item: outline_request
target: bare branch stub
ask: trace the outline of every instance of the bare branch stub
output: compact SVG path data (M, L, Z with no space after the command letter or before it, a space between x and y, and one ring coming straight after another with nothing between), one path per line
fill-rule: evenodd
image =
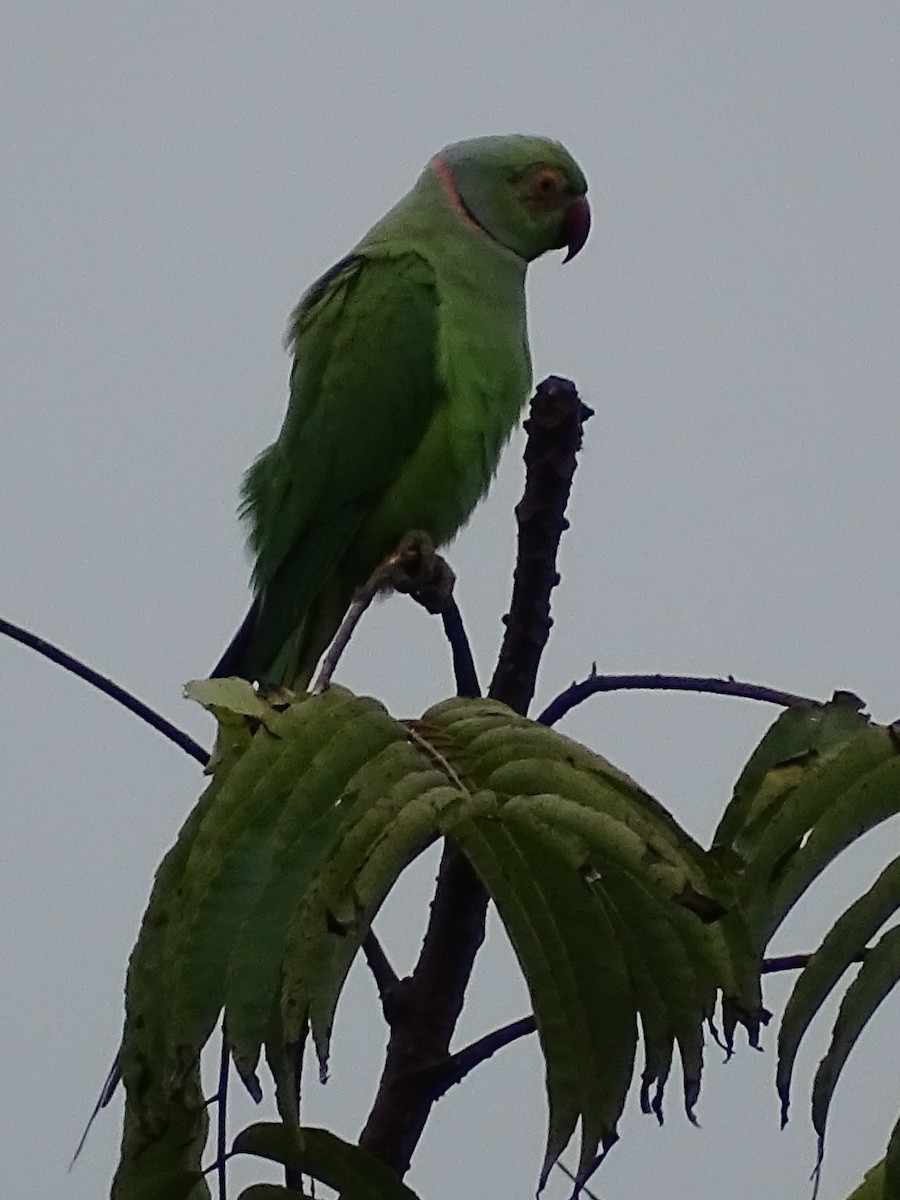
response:
M449 1047L462 1007L477 953L484 939L488 894L468 860L450 840L445 845L427 929L417 965L404 986L403 1006L393 1022L385 1063L374 1105L359 1142L403 1177L434 1103L447 1086L447 1072L440 1069L450 1063ZM525 455L527 484L517 511L519 538L513 593L504 642L489 694L524 714L532 697L540 658L550 629L549 597L558 580L556 557L584 422L589 415L571 382L553 377L540 384L532 401Z
M524 715L534 694L538 666L551 629L550 596L559 579L556 563L560 538L568 524L565 513L582 438L583 425L593 412L582 403L573 382L553 375L538 385L526 424L528 439L525 451L526 483L523 496L516 508L518 531L518 548L510 610L504 619L506 631L489 693Z

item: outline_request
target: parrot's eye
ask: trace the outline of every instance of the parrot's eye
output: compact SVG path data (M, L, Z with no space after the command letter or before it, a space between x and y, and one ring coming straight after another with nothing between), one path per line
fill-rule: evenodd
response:
M524 194L531 205L542 211L552 211L557 209L565 191L565 185L558 171L550 167L538 167L523 180Z
M528 191L533 199L542 204L551 204L558 199L564 190L563 183L558 172L549 168L541 168L534 173L528 182Z

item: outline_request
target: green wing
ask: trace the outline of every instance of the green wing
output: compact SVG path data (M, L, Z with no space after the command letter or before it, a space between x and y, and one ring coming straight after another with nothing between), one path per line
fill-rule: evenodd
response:
M310 290L294 314L287 340L294 354L288 411L278 440L252 465L244 481L242 514L251 524L250 542L256 554L254 585L257 597L251 628L245 630L239 665L231 661L228 667L250 675L263 675L301 625L305 614L347 551L361 523L399 473L421 439L437 406L445 398L438 371L438 300L433 269L420 255L410 252L394 256L354 255L340 262Z

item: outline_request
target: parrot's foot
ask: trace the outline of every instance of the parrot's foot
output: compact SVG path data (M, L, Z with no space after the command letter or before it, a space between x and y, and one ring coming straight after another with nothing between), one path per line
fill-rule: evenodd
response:
M432 538L426 532L415 530L405 535L397 547L376 570L369 583L379 590L392 590L408 594L432 614L441 613L452 596L455 583L455 574L445 559L436 552Z
M380 592L396 591L408 594L431 613L441 613L451 599L455 582L455 574L443 558L436 553L433 541L428 532L412 531L405 535L394 551L376 568L365 585L358 590L323 660L312 690L316 694L327 688L340 658L364 612Z

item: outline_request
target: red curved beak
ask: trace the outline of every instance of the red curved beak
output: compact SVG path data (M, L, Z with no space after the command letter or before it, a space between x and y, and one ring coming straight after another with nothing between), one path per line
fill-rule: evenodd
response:
M564 236L564 243L567 247L567 253L563 261L567 262L576 256L587 240L591 225L591 211L586 196L580 196L570 202L565 212L563 232Z

